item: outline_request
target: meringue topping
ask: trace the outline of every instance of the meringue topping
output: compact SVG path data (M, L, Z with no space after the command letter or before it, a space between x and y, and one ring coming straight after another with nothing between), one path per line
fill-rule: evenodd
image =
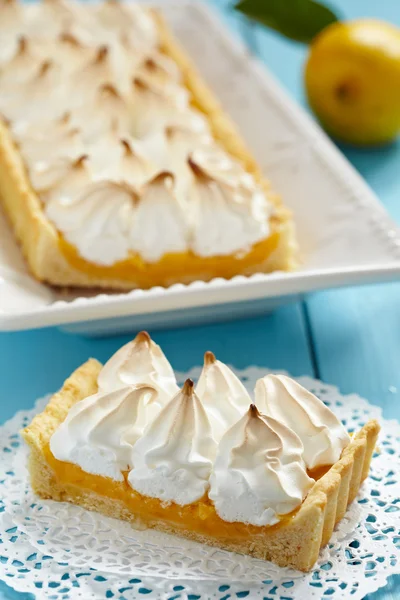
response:
M339 459L344 448L348 445L350 438L340 421L335 415L324 403L294 380L286 376L280 375L269 375L258 380L255 389L256 404L263 413L279 420L293 430L301 439L304 446L304 459L308 469L313 469L320 466L331 465Z
M141 6L109 0L96 6L88 6L69 0L44 0L29 6L12 2L1 2L0 7L0 112L18 143L31 183L45 206L47 217L82 258L97 265L111 266L137 253L144 262L156 262L169 253L191 252L202 257L224 255L246 251L269 234L270 202L251 176L214 140L206 116L194 107L182 70L162 49L162 40L151 11ZM85 173L80 172L81 190L77 190L75 160L86 155ZM56 134L60 118L69 113L68 123Z
M214 438L219 441L228 428L232 426L246 411L251 402L249 394L241 382L228 366L216 359L213 353L208 351L204 357L204 366L197 385L196 391L207 411L212 427Z
M130 248L138 253L148 262L154 262L162 258L166 254L176 252L184 252L188 245L188 237L187 214L174 189L174 178L171 172L163 172L158 174L146 183L141 194L141 200L136 205L130 233Z
M149 405L149 396L155 395L155 390L148 386L141 385L126 387L106 392L102 391L79 402L72 407L65 420L50 438L50 449L55 458L59 460L76 464L89 473L100 475L119 481L123 480L122 471L127 471L131 466L131 453L133 445L138 438L142 435L149 416L149 410L142 405L145 398ZM153 405L152 417L157 411L157 405Z
M138 334L134 340L125 345L116 352L103 367L98 378L99 390L108 391L121 387L145 384L155 389L158 394L158 400L162 405L179 391L173 370L170 364L159 346L152 340L147 332L143 331Z
M218 515L224 520L230 522L243 522L255 525L272 525L279 521L280 516L291 512L301 504L314 482L307 474L302 457L303 446L297 435L282 423L259 413L255 405L251 405L247 413L228 430L221 440L211 476L209 497L214 503Z
M269 236L269 229L268 208L265 204L264 196L252 181L251 187L243 184L243 173L239 179L232 178L231 160L227 158L214 169L205 161L206 153L193 153L188 162L195 178L194 192L197 196L197 226L195 230L192 245L194 252L201 256L211 256L215 254L215 247L222 254L231 254L237 251L237 240L241 239L241 250L246 251L254 244Z
M68 194L69 185L65 196L54 196L46 205L46 213L61 232L66 240L79 249L82 255L87 259L106 266L125 259L129 252L130 244L129 239L137 196L134 190L126 184L120 184L107 180L89 184L80 191L80 195L76 198Z
M189 504L203 497L208 488L208 482L217 446L211 436L211 428L204 407L195 392L193 381L187 380L182 389L161 411L133 447L132 455L133 469L129 472L128 480L132 488L145 495L181 505Z
M135 339L118 350L102 368L98 377L98 392L74 405L51 439L50 450L58 460L74 463L86 471L121 481L126 478L133 489L145 495L181 505L189 504L201 499L212 502L218 515L225 521L247 523L260 526L274 524L300 506L314 482L306 470L336 462L349 441L349 437L333 413L314 396L288 377L269 375L258 380L255 393L258 406L251 404L248 392L233 372L210 352L206 352L203 369L196 389L190 379L179 389L171 366L160 347L152 341L148 333L140 332Z

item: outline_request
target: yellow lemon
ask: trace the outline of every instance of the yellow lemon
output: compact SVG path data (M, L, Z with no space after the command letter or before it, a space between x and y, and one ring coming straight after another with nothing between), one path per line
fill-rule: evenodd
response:
M370 19L363 19L355 21L334 23L323 30L312 42L305 70L305 82L309 103L326 130L334 136L344 141L362 145L379 144L392 140L400 132L400 29L390 24Z

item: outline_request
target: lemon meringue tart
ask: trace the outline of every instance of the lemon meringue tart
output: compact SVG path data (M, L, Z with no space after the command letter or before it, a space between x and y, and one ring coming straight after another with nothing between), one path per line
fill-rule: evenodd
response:
M324 403L294 380L282 375L268 375L258 380L253 401L235 374L210 352L206 353L203 369L197 385L188 379L180 389L170 365L160 348L143 332L116 353L104 366L92 358L75 371L44 409L22 433L30 448L29 470L34 491L43 498L69 502L144 527L152 528L229 550L247 554L305 571L311 569L322 546L328 543L336 523L341 520L368 472L379 429L377 421L371 421L350 437L339 420Z
M145 288L260 272L292 269L296 263L296 246L292 216L273 191L228 118L166 26L157 10L111 0L95 4L58 0L18 4L17 0L2 0L0 6L0 199L34 277L49 284L122 289Z

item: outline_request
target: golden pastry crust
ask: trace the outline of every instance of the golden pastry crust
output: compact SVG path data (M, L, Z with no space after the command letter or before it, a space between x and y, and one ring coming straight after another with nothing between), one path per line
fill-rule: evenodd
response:
M92 273L78 269L78 260L75 265L63 252L58 231L45 215L41 201L31 186L23 161L5 122L0 119L0 202L13 228L32 273L38 280L59 286L94 287L128 290L143 286L132 278L126 278L101 274L95 268ZM271 235L277 234L278 238L276 246L262 261L238 271L237 274L250 275L257 272L270 272L278 270L292 270L297 265L297 246L291 213L282 204L278 196L271 191L269 184L263 177L255 161L245 146L235 128L184 52L176 42L159 14L152 11L160 33L162 50L176 62L182 70L185 82L192 96L192 103L207 116L212 130L216 138L227 151L241 162L249 172L253 174L266 190L275 207L275 213L271 220ZM175 283L187 283L199 279L209 280L217 275L211 265L200 274L187 272L183 282L181 276L176 277L172 276L164 281L154 281L151 285L171 285Z
M108 516L129 521L134 527L140 520L140 525L177 535L218 547L272 561L281 566L290 566L303 571L309 571L317 559L320 549L329 541L335 525L343 516L349 503L354 499L363 480L367 477L372 455L380 428L376 421L370 421L354 436L337 463L315 483L299 510L276 526L260 528L260 535L217 537L182 527L166 519L149 517L143 509L139 517L120 499L109 498L93 491L59 479L46 458L46 451L51 435L65 418L71 406L97 390L97 379L101 364L92 359L75 371L65 383L61 391L54 396L41 414L36 416L22 434L30 449L29 467L33 490L42 497L60 501L67 501ZM158 508L162 515L162 502ZM232 532L236 527L232 522Z

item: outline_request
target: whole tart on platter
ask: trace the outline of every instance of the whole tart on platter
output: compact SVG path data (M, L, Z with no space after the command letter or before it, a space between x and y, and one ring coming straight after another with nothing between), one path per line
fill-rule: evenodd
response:
M379 424L372 420L351 437L331 410L294 380L282 375L267 375L257 381L254 402L236 375L210 352L206 352L203 370L196 386L190 379L179 389L170 365L159 347L143 332L120 350L103 366L92 358L76 370L22 434L30 449L29 467L33 490L43 498L71 502L106 515L222 548L250 555L304 571L311 570L321 548L328 543L335 526L342 518L366 477L379 431Z
M20 4L15 0L3 0L0 9L0 199L35 278L52 284L122 289L141 288L263 272L295 268L297 250L292 216L271 188L235 128L165 24L158 11L113 0L92 4L55 0Z

